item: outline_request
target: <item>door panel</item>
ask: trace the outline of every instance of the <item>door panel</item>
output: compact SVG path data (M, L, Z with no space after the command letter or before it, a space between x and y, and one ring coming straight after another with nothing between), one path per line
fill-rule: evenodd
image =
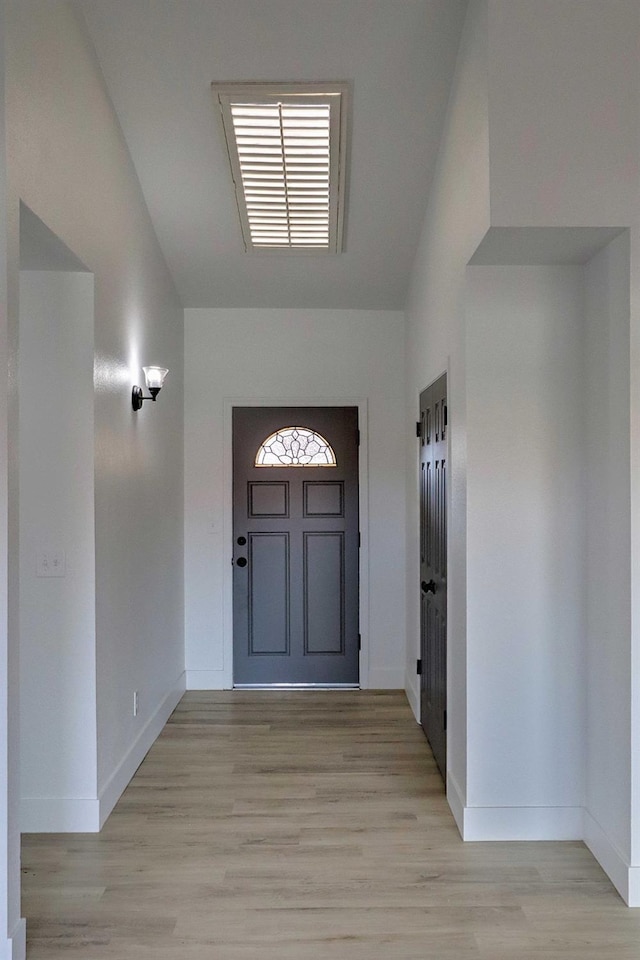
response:
M303 483L304 489L304 517L344 517L344 482L330 482L312 481Z
M249 482L248 487L248 516L252 518L263 517L289 517L289 485L285 482L274 483L262 482Z
M305 653L310 654L344 654L344 626L344 533L314 532L303 532L304 551L303 555L304 575L304 613Z
M358 576L359 557L357 408L235 408L233 411L234 504L234 684L359 684ZM297 425L308 428L327 440L335 454L336 465L308 466L255 466L256 455L263 442L285 427ZM289 436L287 449L277 440L269 444L270 459L280 450L299 459L302 455L298 441Z
M446 374L420 395L420 539L421 561L420 570L421 588L420 623L422 668L421 681L421 723L430 744L442 776L446 778L446 730L447 590L446 495L448 438Z
M248 611L249 647L251 655L286 654L289 649L290 627L290 614L289 591L290 569L289 559L290 555L288 533L249 533L248 592Z

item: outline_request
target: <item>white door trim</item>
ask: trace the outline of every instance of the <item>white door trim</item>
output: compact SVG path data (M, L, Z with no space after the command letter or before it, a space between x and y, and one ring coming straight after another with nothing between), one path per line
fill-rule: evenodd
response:
M314 398L296 397L278 398L235 397L224 398L223 427L223 477L224 491L223 520L223 550L227 552L224 564L223 603L223 689L233 688L233 574L231 560L233 549L233 468L232 445L233 434L232 413L234 407L295 407L335 407L353 406L358 408L358 425L360 433L359 464L359 519L361 539L359 574L359 619L362 644L360 654L360 687L366 689L369 685L369 572L368 511L369 499L368 476L368 405L366 399L338 397Z

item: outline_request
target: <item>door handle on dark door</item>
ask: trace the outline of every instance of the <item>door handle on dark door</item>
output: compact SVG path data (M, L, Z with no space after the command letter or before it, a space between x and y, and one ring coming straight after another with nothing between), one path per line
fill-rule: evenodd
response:
M246 566L247 564L247 559L244 557L240 557L234 562L237 566L242 568Z
M423 592L428 593L435 594L436 590L436 585L434 580L430 580L429 582L421 581L421 588Z

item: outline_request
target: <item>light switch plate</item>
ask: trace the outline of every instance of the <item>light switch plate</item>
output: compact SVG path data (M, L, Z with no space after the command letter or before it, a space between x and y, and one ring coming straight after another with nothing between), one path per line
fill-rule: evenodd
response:
M66 560L65 551L58 549L53 550L41 549L36 552L36 575L39 577L54 577L61 578L66 576Z

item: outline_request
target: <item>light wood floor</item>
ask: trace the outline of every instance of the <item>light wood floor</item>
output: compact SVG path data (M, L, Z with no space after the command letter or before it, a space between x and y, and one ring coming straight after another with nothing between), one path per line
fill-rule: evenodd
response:
M394 692L237 692L187 694L147 757L100 835L27 836L24 841L24 911L28 924L28 960L74 957L84 960L383 960L508 960L637 960L640 955L640 911L628 911L585 847L580 843L462 844L448 809L431 754L402 694Z

